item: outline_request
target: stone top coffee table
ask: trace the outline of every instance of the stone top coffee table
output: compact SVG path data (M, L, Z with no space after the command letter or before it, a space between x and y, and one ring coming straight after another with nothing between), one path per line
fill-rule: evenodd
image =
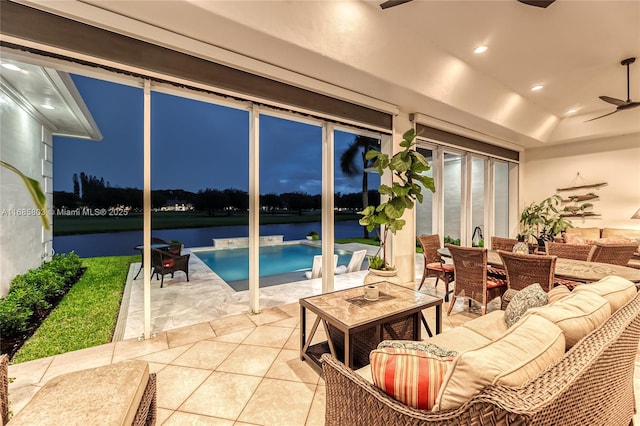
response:
M300 332L301 340L300 359L311 361L311 365L321 368L320 355L328 352L351 368L359 368L369 363L369 352L377 347L379 341L391 339L421 340L421 320L426 322L421 311L431 307L436 307L436 334L441 332L442 299L415 291L405 287L387 282L375 283L379 290L379 297L376 301L364 299L364 286L348 289L300 299L300 313L301 317ZM327 341L310 345L317 329L321 320L327 335ZM317 315L308 337L306 331L306 309Z

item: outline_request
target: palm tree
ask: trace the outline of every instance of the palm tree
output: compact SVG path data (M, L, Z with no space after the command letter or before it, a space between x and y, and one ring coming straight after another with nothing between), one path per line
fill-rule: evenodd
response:
M362 173L362 209L366 208L369 204L368 199L368 174L366 170L368 162L365 157L366 152L373 148L379 148L379 140L374 138L357 135L352 143L342 154L340 158L340 167L344 175L348 177L355 177ZM358 153L361 153L362 165L362 171L356 161ZM368 238L368 230L363 226L364 238Z

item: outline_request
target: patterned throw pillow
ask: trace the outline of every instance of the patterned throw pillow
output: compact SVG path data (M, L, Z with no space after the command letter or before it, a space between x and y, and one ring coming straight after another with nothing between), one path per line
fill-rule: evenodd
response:
M548 296L538 283L535 283L526 287L518 292L511 300L505 311L504 316L507 326L510 327L520 319L529 308L544 306L548 303Z
M391 347L399 349L407 349L425 352L438 357L450 357L452 358L458 355L458 352L442 348L436 345L423 341L399 340L386 340L379 343L377 348L380 349L387 347Z
M373 350L370 354L371 374L375 385L390 396L403 403L414 408L425 410L429 410L434 406L442 383L452 362L453 357L440 357L421 351L409 349L390 347L385 347Z

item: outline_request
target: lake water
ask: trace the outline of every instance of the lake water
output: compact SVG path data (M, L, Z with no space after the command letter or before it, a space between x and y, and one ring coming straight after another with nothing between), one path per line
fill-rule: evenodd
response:
M81 257L87 257L140 254L134 247L142 243L143 231L132 231L130 232L103 233L61 236L54 236L53 241L53 246L56 253L64 253L73 251ZM152 236L166 240L177 240L183 243L185 247L201 247L212 246L212 238L248 237L248 226L218 226L205 228L190 228L152 231ZM320 233L321 229L320 221L309 223L260 225L260 235L283 235L286 241L304 239L309 230L315 230ZM361 237L363 233L362 228L357 221L341 221L335 223L335 239Z

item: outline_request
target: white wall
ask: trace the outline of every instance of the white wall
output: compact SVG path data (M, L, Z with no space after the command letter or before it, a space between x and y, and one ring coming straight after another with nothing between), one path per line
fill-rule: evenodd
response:
M0 297L7 294L11 278L39 266L50 251L51 243L51 234L42 227L40 217L34 212L35 206L21 178L4 167L0 167L0 241ZM12 165L28 176L39 181L43 190L47 193L47 205L52 206L51 165L51 133L4 93L0 91L0 159ZM42 173L48 176L46 184Z
M633 213L640 208L640 134L635 134L547 147L525 151L523 170L523 191L520 198L521 208L533 201L539 201L557 193L565 197L573 192L556 192L557 188L600 182L608 182L607 186L597 189L576 190L572 193L594 192L599 195L599 200L593 201L593 211L602 215L596 219L571 218L573 225L579 227L612 227L640 229L640 220L629 219Z

